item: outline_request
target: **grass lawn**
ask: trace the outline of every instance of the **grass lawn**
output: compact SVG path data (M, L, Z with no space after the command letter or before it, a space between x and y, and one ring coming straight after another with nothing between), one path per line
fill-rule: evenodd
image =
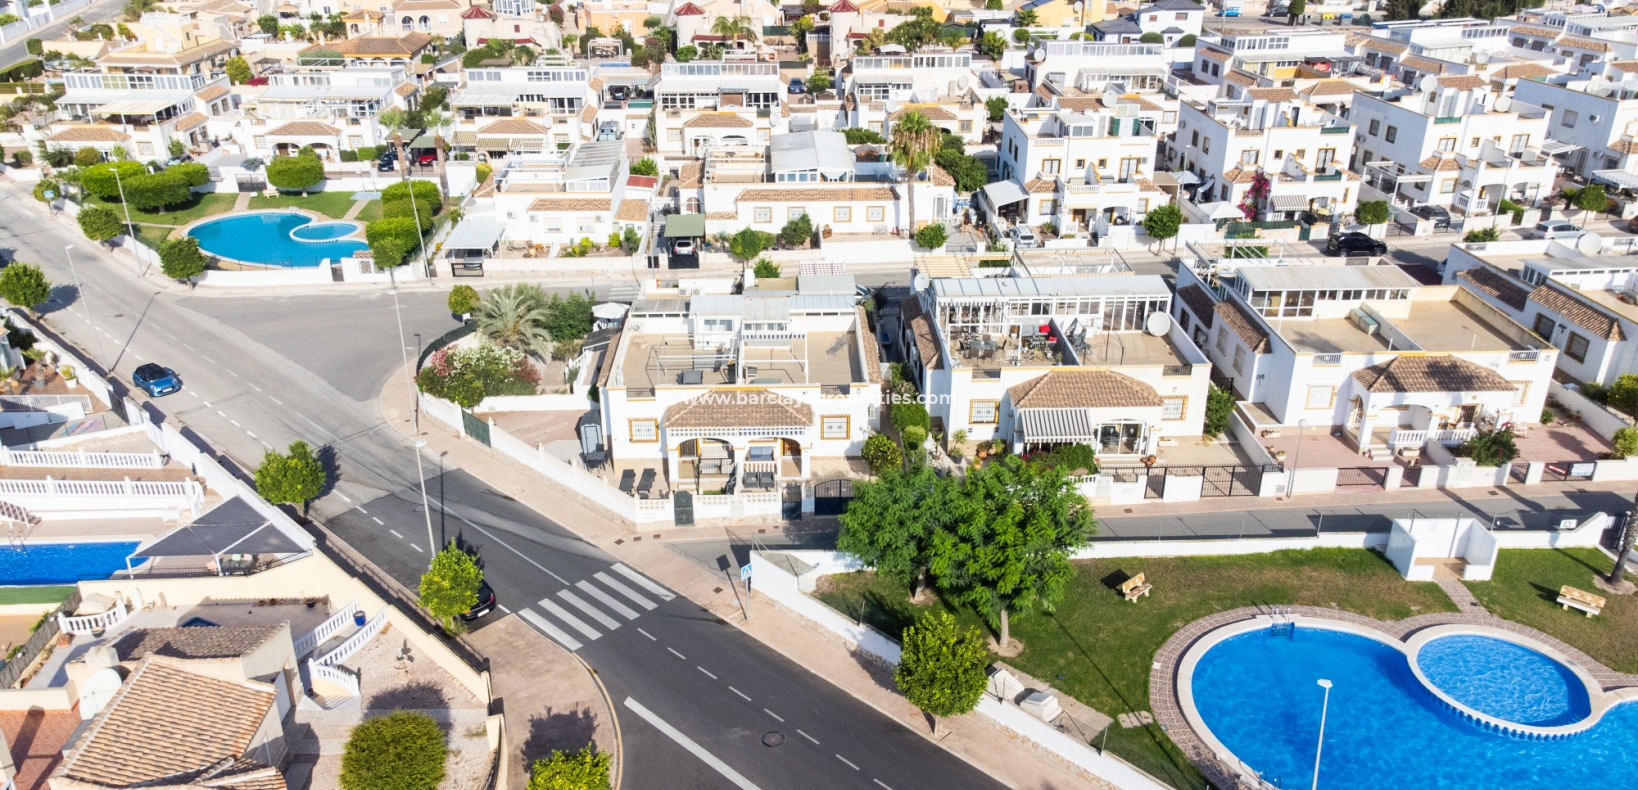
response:
M295 207L312 211L337 219L344 217L353 204L351 197L355 192L348 190L313 193L308 195L282 193L274 197L254 196L249 203L249 208L253 210L275 209Z
M368 202L355 218L356 220L367 224L368 223L381 219L383 206L381 199L375 199Z
M77 587L70 585L68 586L42 586L0 587L0 605L23 604L55 604L67 599Z
M1242 556L1077 561L1077 572L1055 614L1012 617L1012 634L1026 645L1022 654L1007 661L1108 715L1149 710L1149 671L1156 651L1183 625L1216 612L1257 604L1298 604L1338 608L1385 620L1457 609L1434 583L1406 583L1382 556L1363 550L1321 549ZM895 636L919 614L903 587L869 573L825 577L818 591L820 598L835 609ZM1109 729L1107 749L1177 788L1206 788L1205 780L1157 726L1127 730L1116 724ZM1114 589L1115 578L1145 573L1154 593L1134 604L1124 601ZM981 627L981 618L971 610L957 612L963 622Z
M1594 548L1501 550L1492 581L1467 583L1476 598L1493 614L1541 630L1581 650L1619 672L1638 672L1638 600L1633 596L1610 596L1593 585L1594 574L1607 573L1613 561ZM1564 611L1556 601L1559 590L1565 584L1608 598L1608 603L1599 616L1589 618L1577 610Z
M174 228L164 226L138 225L138 240L153 249L158 250L161 244L165 242Z
M166 212L130 210L131 221L172 225L184 225L194 221L230 211L236 199L236 193L195 193L193 201L186 205L172 208ZM123 220L125 216L125 208L118 201L105 201L88 195L86 199L89 204L106 206L112 210Z

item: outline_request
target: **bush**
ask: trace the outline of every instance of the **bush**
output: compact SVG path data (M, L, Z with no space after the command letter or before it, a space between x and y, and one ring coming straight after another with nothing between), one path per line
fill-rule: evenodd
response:
M358 150L347 150L345 149L340 151L339 156L339 161L347 163L360 161Z
M444 733L438 723L425 714L397 711L389 715L369 720L354 728L344 748L340 780L342 790L434 790L444 779L447 750Z
M101 162L83 168L80 173L80 185L85 192L105 200L117 200L120 192L120 184L128 185L131 179L147 172L146 167L138 162ZM85 151L93 149L82 149L81 156ZM80 154L75 159L79 160Z
M1612 438L1611 458L1622 459L1638 454L1638 428L1630 427L1623 427L1616 430Z
M164 172L183 179L191 187L199 187L209 183L209 169L207 165L197 162L188 162L169 167Z
M1095 449L1086 444L1073 444L1058 447L1048 452L1032 454L1025 459L1030 461L1057 468L1068 475L1084 469L1087 474L1097 473L1098 467Z
M649 157L644 158L630 165L629 171L631 175L658 177L658 165Z
M417 223L422 233L426 233L434 223L434 212L430 211L418 201L413 202L407 199L402 200L384 201L382 207L382 218L402 218Z
M930 223L916 232L914 238L917 245L926 250L934 250L941 249L948 240L948 232L941 223Z
M126 180L122 174L125 202L133 208L145 211L162 211L167 208L188 203L193 199L192 185L186 172L172 172L178 168L153 174L141 173Z
M224 65L224 71L233 84L243 84L251 80L254 76L251 68L245 58L236 56L227 60Z
M729 245L729 250L734 256L747 261L757 258L761 252L774 246L776 238L773 234L749 228L745 228L733 236Z
M1366 201L1358 204L1355 211L1355 218L1360 224L1370 225L1383 224L1387 222L1391 216L1391 211L1387 201Z
M1609 399L1608 389L1602 385L1596 382L1589 381L1581 384L1580 389L1580 393L1588 399L1601 404L1607 404Z
M1479 434L1455 449L1454 455L1473 459L1478 466L1494 467L1509 463L1517 457L1518 453L1514 435L1509 428Z
M266 176L269 184L280 189L304 191L324 180L323 162L309 149L304 148L296 156L275 156L266 166Z
M1176 42L1176 47L1186 48L1195 47L1197 42L1197 38L1195 34L1190 33L1183 36Z
M863 458L870 466L873 474L880 476L891 470L903 468L903 454L899 446L886 435L876 433L865 441L861 454Z
M23 308L33 315L35 307L49 300L51 284L37 265L14 262L0 270L0 297L15 306Z
M608 790L610 783L611 756L605 753L594 753L590 745L576 752L565 752L553 749L549 759L537 760L531 768L531 777L525 790Z
M1540 419L1540 423L1544 425L1550 425L1555 422L1556 418L1553 412L1549 409L1544 408L1541 413Z
M886 138L879 132L863 128L846 128L842 130L849 145L874 144L883 144L887 142Z
M88 239L101 243L110 241L125 233L125 226L121 217L112 210L106 207L93 205L82 208L76 219L79 226Z
M19 167L28 167L32 165L33 161L33 154L29 151L20 149L13 153L13 163Z
M414 251L419 245L421 235L413 218L404 217L390 217L367 224L365 231L366 240L370 247L377 266L390 268L402 264L408 254Z
M32 190L32 194L35 199L40 202L48 202L62 197L63 193L61 185L54 181L49 179L44 179L36 183ZM52 193L53 197L48 199L46 195L48 191Z
M381 191L383 203L399 200L409 202L412 193L417 210L433 215L441 211L444 201L442 194L436 182L417 180L397 181Z
M782 276L782 272L781 267L775 262L766 258L761 258L756 263L753 269L753 275L758 279L776 279Z
M1484 243L1498 241L1500 236L1500 230L1494 226L1485 228L1477 229L1464 234L1463 243Z
M806 243L810 240L814 232L811 220L807 214L803 213L796 218L789 221L780 231L779 237L787 246L796 247Z
M889 415L890 423L902 433L908 427L919 427L925 431L930 430L930 417L924 405L918 402L894 403L890 408Z
M1208 436L1215 437L1219 436L1228 429L1230 419L1236 404L1233 394L1230 390L1212 385L1208 392L1205 420L1203 431Z
M1146 44L1160 44L1164 42L1164 38L1161 34L1153 32L1147 32L1140 35L1139 43Z
M166 276L181 282L190 282L205 271L207 260L200 250L197 238L185 235L180 238L164 241L159 250L163 272Z
M535 394L540 382L538 371L530 364L521 350L485 344L476 347L457 349L445 348L433 353L417 376L417 385L422 392L454 402L469 410L490 396Z
M452 314L461 315L472 313L481 301L479 294L471 285L454 285L448 297L447 304Z
M901 434L902 442L905 448L921 448L926 442L928 431L918 426L913 425L903 429Z

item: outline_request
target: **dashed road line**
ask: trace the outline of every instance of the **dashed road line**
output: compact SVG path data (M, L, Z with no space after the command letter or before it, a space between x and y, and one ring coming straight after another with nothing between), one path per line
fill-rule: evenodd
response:
M858 766L839 754L833 756L855 770L859 770Z
M269 396L270 400L272 400L277 404L283 406L284 404L276 398L271 396Z
M341 498L345 501L350 503L353 501L343 493L338 490L334 491L335 495Z
M734 693L742 698L747 701L752 701L752 698L746 695L730 685L729 689Z
M785 720L781 717L770 710L764 708L764 712L777 720L777 721L784 722Z
M697 669L704 674L714 680L718 680L717 676L706 670L702 667L696 666L696 670Z
M251 383L247 382L248 386L249 386L259 392L264 391L259 387Z
M424 553L424 550L416 544L410 543L409 545L419 553Z
M231 370L226 370L227 373L235 378L240 378L239 375Z
M361 505L355 505L355 509L361 513L368 514L368 511L364 509Z
M668 647L667 650L681 659L686 660L686 658L684 655L672 648Z
M886 790L894 790L890 786L882 782L878 779L873 779L873 782Z
M248 430L246 430L247 435L248 435L252 438L260 439L254 433Z
M668 723L629 696L624 701L625 706L722 775L742 790L761 790L757 786Z
M636 630L652 641L657 641L657 639L640 627Z
M820 742L816 739L799 729L795 730L805 738L817 746Z
M229 421L236 427L243 427L235 420L230 419Z
M371 516L372 520L376 522L379 525L384 525L383 521L377 517Z
M403 539L403 536L395 531L389 528L389 533L395 537L399 539Z

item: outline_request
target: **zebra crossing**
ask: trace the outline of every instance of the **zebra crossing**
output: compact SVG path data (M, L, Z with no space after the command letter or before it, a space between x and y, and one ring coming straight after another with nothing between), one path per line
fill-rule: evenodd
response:
M663 602L671 600L676 596L664 587L622 564L616 563L609 568L624 580L602 571L593 574L592 580L580 580L570 587L538 601L534 604L541 612L526 607L516 611L519 616L569 650L579 650L585 643L601 638L605 632L617 630L625 622L637 620L644 612L654 610L658 605L651 597ZM644 610L633 609L627 602Z

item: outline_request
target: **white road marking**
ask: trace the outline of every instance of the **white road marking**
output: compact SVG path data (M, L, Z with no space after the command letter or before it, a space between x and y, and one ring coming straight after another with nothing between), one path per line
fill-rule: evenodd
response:
M264 440L258 440L263 444L266 449L270 450L274 449L272 445L268 443Z
M686 660L686 657L684 655L672 648L668 647L667 650L675 655L681 659Z
M777 721L784 722L785 720L781 717L770 710L764 708L764 712L777 720Z
M212 404L208 401L203 401L203 405L204 405L208 408L214 408Z
M182 342L184 346L191 350L197 351L197 349L196 349L189 344L185 342Z
M212 364L217 364L214 360L208 357L201 354L201 358Z
M702 667L696 666L696 670L697 669L704 674L714 680L719 678Z
M506 607L497 603L497 607L501 609L505 614L511 614L511 611Z
M468 519L440 504L434 503L434 507L453 515L497 542L528 562L559 581L561 583L567 585L567 581L510 545L501 540L492 533L477 525Z
M217 410L218 415L224 418L227 418L227 415L222 411L221 410Z
M376 522L379 525L383 525L384 527L384 522L382 522L379 518L371 516L372 520Z
M282 406L284 405L283 403L276 398L271 396L269 396L270 400L272 400L276 403Z
M618 592L647 610L655 609L656 605L618 581L603 572L597 572L593 576L610 588Z
M752 698L739 691L735 687L729 686L730 690L734 693L747 701L752 701Z
M247 385L259 392L264 391L259 387L258 387L252 383L247 383Z
M873 782L886 790L894 790L890 786L882 782L878 779L873 779Z
M758 787L678 730L650 711L632 698L626 697L624 705L726 778L742 790L761 790Z
M240 378L239 375L231 370L226 370L229 374L236 378Z
M598 639L602 634L589 626L549 598L543 598L537 603L543 608L583 634L590 640Z
M672 600L675 596L663 587L624 565L617 562L611 568L649 591L649 592L666 601Z
M235 420L230 419L229 421L236 427L243 427Z
M389 533L395 537L402 540L403 536L395 531L389 528Z
M801 735L816 745L817 745L821 742L799 729L795 730Z
M572 651L580 649L583 645L568 634L529 609L523 609L519 611L519 615L544 632L561 643L565 648Z
M198 393L189 391L189 394L196 398L200 397Z
M618 621L607 615L589 603L575 595L569 589L558 592L559 597L568 602L610 630L616 629L621 625Z
M629 608L598 588L584 580L577 582L576 586L611 609L624 616L629 620L634 620L639 617L639 613Z
M641 628L637 628L637 632L641 633L652 641L657 641L656 638Z
M145 358L133 350L131 353L137 360L141 361L145 361Z
M168 332L163 330L159 330L161 333L174 340L178 339L177 337Z
M362 513L366 514L369 512L360 505L355 505L355 509Z
M246 430L247 435L248 435L252 438L260 439L254 433L248 430Z
M419 553L424 553L424 550L416 544L410 542L411 547Z
M857 771L859 768L858 766L840 755L841 754L836 754L835 757L846 764L850 767Z
M338 490L333 492L337 496L350 503L353 501L343 493Z

